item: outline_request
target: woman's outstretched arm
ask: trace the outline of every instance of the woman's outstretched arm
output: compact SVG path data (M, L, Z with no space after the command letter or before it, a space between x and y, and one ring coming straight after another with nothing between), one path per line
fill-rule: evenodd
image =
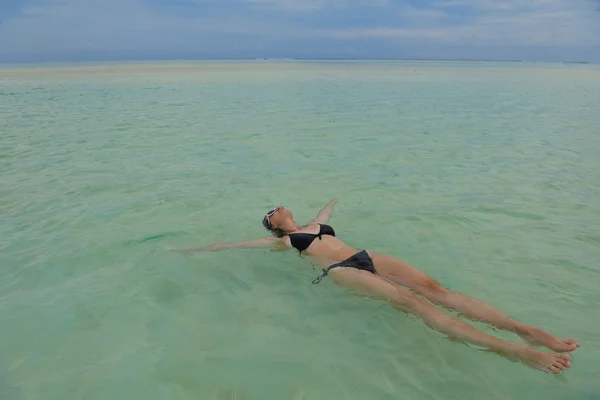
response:
M266 248L271 247L276 245L279 239L274 237L266 237L257 239L245 241L235 242L224 242L212 244L208 246L202 247L183 249L179 250L180 252L189 253L201 251L217 251L226 249L239 248Z
M335 198L331 200L319 211L317 217L312 220L308 223L310 224L317 223L327 223L331 217L333 213L333 209L334 205L338 202L339 198L335 196Z

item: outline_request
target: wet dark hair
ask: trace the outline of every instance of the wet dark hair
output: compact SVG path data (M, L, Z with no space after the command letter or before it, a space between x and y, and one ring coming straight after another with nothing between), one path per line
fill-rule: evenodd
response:
M262 221L263 226L274 236L278 238L283 238L281 237L285 236L285 232L282 230L278 228L273 228L270 223L268 218L266 214ZM267 213L268 215L271 211Z

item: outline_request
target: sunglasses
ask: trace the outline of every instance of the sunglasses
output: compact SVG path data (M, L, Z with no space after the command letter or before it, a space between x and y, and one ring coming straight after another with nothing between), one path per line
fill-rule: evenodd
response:
M267 226L271 227L270 218L270 217L274 215L276 211L276 209L273 209L266 214L264 218L267 223Z

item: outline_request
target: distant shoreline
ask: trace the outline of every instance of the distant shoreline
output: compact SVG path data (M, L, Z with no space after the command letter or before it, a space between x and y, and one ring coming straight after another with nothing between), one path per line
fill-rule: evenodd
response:
M193 59L110 61L77 61L0 64L0 78L18 77L42 75L69 76L76 74L98 73L103 74L126 74L172 72L178 73L189 72L237 72L296 71L303 70L324 71L338 68L349 69L362 69L366 71L391 70L429 71L429 72L445 69L527 70L572 72L598 74L600 70L600 65L587 62L540 62L513 60L469 60L389 59L293 58L270 59L266 58L240 58L238 59Z
M19 65L43 65L52 64L56 65L67 64L93 64L100 63L104 64L108 63L112 64L123 63L150 63L154 62L158 63L177 62L207 62L230 61L367 61L398 61L409 62L413 61L426 62L478 62L501 63L518 63L563 64L594 65L600 65L600 62L583 61L573 60L554 61L507 59L480 59L458 58L454 59L448 58L361 58L342 57L340 58L334 57L267 57L241 57L239 58L183 58L161 59L133 59L81 60L45 61L0 61L0 68L13 67Z

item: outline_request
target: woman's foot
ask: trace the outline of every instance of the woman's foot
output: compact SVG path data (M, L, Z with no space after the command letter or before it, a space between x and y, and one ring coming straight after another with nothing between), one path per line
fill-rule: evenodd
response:
M546 353L527 347L517 352L516 356L520 361L533 368L540 370L544 372L557 374L565 370L571 366L569 360L571 355L565 354Z
M561 339L542 330L537 328L531 328L525 333L520 333L519 335L530 344L535 346L540 345L544 346L556 352L571 352L578 348L581 345L573 339Z

